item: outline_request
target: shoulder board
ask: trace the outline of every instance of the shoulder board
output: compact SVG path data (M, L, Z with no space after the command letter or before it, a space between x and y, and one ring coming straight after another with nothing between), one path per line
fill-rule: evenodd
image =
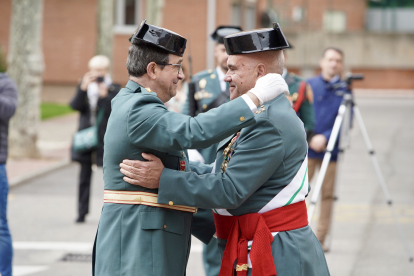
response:
M208 76L214 72L215 71L211 69L207 69L209 70L205 70L197 73L192 77L195 78L201 78L207 76Z

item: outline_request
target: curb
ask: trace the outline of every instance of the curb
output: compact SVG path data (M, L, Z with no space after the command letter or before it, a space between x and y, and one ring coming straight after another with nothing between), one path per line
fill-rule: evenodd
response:
M64 167L70 164L72 162L69 160L61 160L49 166L27 174L21 176L15 177L9 180L9 188L13 188L20 185L29 180L40 176Z

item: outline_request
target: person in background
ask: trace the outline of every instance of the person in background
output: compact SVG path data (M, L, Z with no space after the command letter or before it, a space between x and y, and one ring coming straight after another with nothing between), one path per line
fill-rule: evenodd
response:
M339 48L329 47L324 50L323 55L320 61L321 74L307 81L311 85L314 95L315 125L314 134L309 143L309 161L308 165L309 181L311 181L316 167L320 167L324 156L325 152L339 108L345 93L351 93L341 84L341 75L343 71L343 60L344 54ZM321 194L321 211L316 235L326 253L329 249L325 244L325 240L330 228L331 220L331 214L333 201L334 187L338 150L338 144L337 142L332 152L332 156L322 185Z
M229 101L230 99L230 89L228 84L224 81L225 75L228 70L227 63L228 57L224 44L224 37L228 35L242 31L241 27L237 26L219 26L209 37L215 41L214 55L217 66L214 70L210 69L202 71L193 76L192 80L195 84L196 89L195 93L190 93L185 106L183 110L183 114L194 116L197 114L205 112ZM213 238L211 242L207 245L203 244L203 260L206 276L217 276L220 270L221 260L217 256L219 255L217 239ZM199 161L209 165L215 161L217 148L218 144L215 144L205 149L189 150L188 151L190 161ZM191 111L191 101L196 108ZM197 217L194 222L194 224L198 224Z
M313 135L314 126L315 120L313 105L313 92L311 87L304 79L297 75L288 71L286 67L284 67L282 75L288 85L290 94L291 95L287 96L292 105L293 108L303 123L307 136L307 141L309 142ZM283 50L286 62L288 56L287 53L289 49L293 49L293 45L289 43L290 47Z
M166 105L169 111L173 111L179 113L181 113L183 109L185 103L186 103L188 95L188 84L186 80L187 79L183 79L178 81L177 86L177 90L176 88L177 93L171 100L166 103ZM182 67L183 74L185 75L186 71L184 67Z
M5 276L12 276L12 256L13 258L12 242L7 220L7 200L9 188L5 165L6 163L8 152L8 135L9 121L16 111L17 105L17 95L18 97L17 87L13 80L9 78L6 74L0 72L0 275Z
M97 148L93 150L85 152L76 152L72 147L72 160L80 163L80 167L78 201L78 214L77 223L83 223L89 211L90 186L92 174L92 163L102 168L103 160L103 140L105 133L108 119L111 112L111 101L120 90L120 86L113 83L109 73L110 65L110 59L102 55L96 55L88 62L89 71L83 77L79 84L75 95L70 104L73 109L80 112L79 125L78 131L94 125L97 121L97 115L99 110L103 109L103 118L99 120L98 131L99 144Z

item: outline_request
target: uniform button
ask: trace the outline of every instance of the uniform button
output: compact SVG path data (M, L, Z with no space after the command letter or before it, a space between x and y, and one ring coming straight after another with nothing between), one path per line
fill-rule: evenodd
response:
M182 151L182 156L185 157L185 153L183 152Z
M243 117L240 117L240 121L242 122L245 121L245 117L241 116Z
M164 229L168 228L167 227L167 225L164 225Z
M173 201L169 201L169 205L172 206L173 205Z
M205 111L207 109L207 105L206 104L202 104L204 105L202 106Z

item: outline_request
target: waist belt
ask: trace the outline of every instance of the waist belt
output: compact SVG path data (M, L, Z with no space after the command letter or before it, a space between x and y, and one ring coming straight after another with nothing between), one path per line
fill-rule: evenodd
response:
M301 201L293 204L272 210L262 214L257 213L253 213L240 216L224 216L214 213L216 229L216 234L219 239L227 240L227 244L223 254L222 263L219 276L234 276L234 263L237 258L236 272L237 270L237 276L243 276L247 275L248 266L247 262L248 252L248 241L253 240L250 252L250 257L252 264L252 276L272 276L277 275L276 269L272 255L271 246L273 239L271 232L279 232L292 230L301 228L308 225L307 212L305 201Z
M140 205L144 205L163 208L193 213L197 213L197 208L193 207L178 205L173 205L173 202L170 202L170 205L164 204L158 204L157 202L158 198L158 194L145 192L133 191L122 191L108 190L104 190L104 203L130 204Z

